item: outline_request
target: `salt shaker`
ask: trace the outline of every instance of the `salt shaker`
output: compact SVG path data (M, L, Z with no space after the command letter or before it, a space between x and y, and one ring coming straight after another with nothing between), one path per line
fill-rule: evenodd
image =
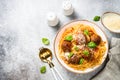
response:
M69 0L65 0L64 2L63 0L62 8L63 6L63 11L64 15L68 16L72 15L74 11L73 8L73 7L70 1Z
M47 17L47 21L49 26L56 26L59 22L59 20L55 13L51 12L49 13L48 13Z

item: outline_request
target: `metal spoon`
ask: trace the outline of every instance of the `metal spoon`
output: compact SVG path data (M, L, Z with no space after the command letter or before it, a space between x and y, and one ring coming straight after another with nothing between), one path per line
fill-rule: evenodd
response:
M48 63L50 67L52 72L55 79L56 80L58 80L57 76L56 75L58 75L58 77L61 79L59 80L64 80L63 79L61 75L58 71L54 66L54 65L51 60L52 60L52 53L50 49L46 48L42 48L44 47L40 48L39 56L41 60L42 61Z

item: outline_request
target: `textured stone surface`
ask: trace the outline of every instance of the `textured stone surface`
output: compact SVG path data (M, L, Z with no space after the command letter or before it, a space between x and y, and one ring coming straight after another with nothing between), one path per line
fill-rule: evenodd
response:
M103 15L101 14L107 11L114 11L120 13L120 0L73 0L71 1L73 5L75 12L73 16L69 17L64 16L62 12L62 1L64 0L0 0L0 80L50 80L54 80L54 79L49 69L48 65L40 61L38 54L40 46L41 47L42 46L50 48L53 52L53 44L56 33L61 26L62 25L74 19L86 19L92 21L92 20L95 15ZM77 74L72 73L63 68L58 62L53 54L53 63L57 66L55 66L64 78L66 80L89 80L89 78L95 74L98 70L94 72L83 75ZM49 27L46 21L46 17L47 13L52 11L56 13L58 17L60 20L60 25L59 25L55 27ZM105 32L106 33L109 40L109 42L112 36L116 37L120 37L120 34L111 33L102 26L100 22L96 22ZM41 39L42 37L46 37L50 39L50 45L46 46L41 43ZM44 74L40 74L39 69L42 65L46 65L47 67L47 72Z

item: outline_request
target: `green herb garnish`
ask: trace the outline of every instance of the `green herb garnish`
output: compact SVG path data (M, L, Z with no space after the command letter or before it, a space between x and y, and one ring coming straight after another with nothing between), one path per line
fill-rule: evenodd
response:
M42 73L45 73L46 71L46 66L42 66L40 69L41 74Z
M92 42L89 42L88 45L88 47L93 48L95 48L97 46L96 43Z
M46 45L49 45L50 41L46 38L42 38L42 43Z
M73 39L72 35L68 35L70 36L67 36L66 35L65 40L70 41L74 40Z
M74 55L71 51L68 56L70 58Z
M100 16L95 16L93 20L95 21L99 21L100 20Z
M83 58L80 58L79 64L83 64L84 60Z
M74 48L77 52L79 49L80 48L75 45Z
M82 32L86 35L89 35L89 31L88 30L84 30L84 32Z
M89 51L88 50L84 50L83 53L84 55L88 56L89 55Z

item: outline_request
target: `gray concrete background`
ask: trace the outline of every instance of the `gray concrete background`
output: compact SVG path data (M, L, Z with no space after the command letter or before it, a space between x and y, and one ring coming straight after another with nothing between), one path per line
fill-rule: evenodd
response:
M120 13L120 0L71 0L72 4L74 8L75 12L73 16L69 17L64 16L62 12L62 4L63 0L0 0L0 80L54 80L54 79L49 69L50 69L48 65L40 61L38 54L39 50L39 48L43 46L46 47L50 48L53 52L53 44L56 33L62 25L63 25L74 19L86 19L95 23L99 25L99 26L105 31L110 43L111 37L120 37L120 34L111 33L102 26L100 22L95 22L92 20L94 16L99 15L101 16L104 12L109 11L117 12ZM82 75L80 74L75 74L68 71L61 66L58 62L53 54L53 62L58 70L61 74L63 76L64 80L89 80L99 69L94 72L87 74ZM48 12L55 12L60 20L60 25L56 26L55 28L49 27L46 21L46 16ZM47 37L50 41L50 45L48 46L43 45L40 39L44 37ZM44 65L47 67L47 72L44 74L40 74L39 68Z

